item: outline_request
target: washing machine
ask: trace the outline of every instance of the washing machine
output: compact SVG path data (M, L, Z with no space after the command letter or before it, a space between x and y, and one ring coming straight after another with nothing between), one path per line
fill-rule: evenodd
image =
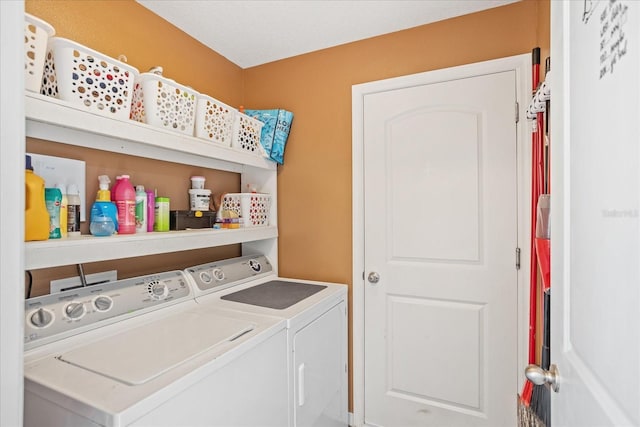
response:
M285 426L290 420L286 321L273 317L197 304L191 282L182 271L172 271L77 289L27 300L25 306L24 425L28 427L87 426Z
M191 278L197 301L201 305L248 314L264 316L285 320L287 329L287 350L290 426L300 427L315 426L319 427L346 426L348 422L347 350L347 286L338 284L278 277L272 265L264 255L250 255L214 262L186 268L185 273Z

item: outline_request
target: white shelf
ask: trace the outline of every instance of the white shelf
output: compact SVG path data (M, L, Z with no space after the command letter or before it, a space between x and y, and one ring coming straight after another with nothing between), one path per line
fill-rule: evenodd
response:
M272 171L276 171L276 164L272 161L262 157L221 146L205 140L169 131L134 121L123 121L88 112L71 104L35 93L26 92L25 106L26 116L26 135L32 137L89 148L197 166L240 173L244 172L246 166Z
M25 243L25 269L30 270L71 264L92 262L158 254L263 240L278 237L277 226L232 229L213 229L158 232L123 235L116 235L108 237L96 237L88 235L77 237Z
M123 121L92 113L65 102L38 94L26 92L25 102L26 124L26 136L82 147L213 169L240 173L242 186L248 183L257 184L264 191L272 194L271 224L277 224L277 165L270 160L226 147L201 139L176 133L133 121ZM268 256L273 264L277 267L277 244L278 230L275 226L227 230L198 230L159 232L105 237L86 236L25 243L25 270L37 269L82 263L119 259L243 243L243 252L259 252Z

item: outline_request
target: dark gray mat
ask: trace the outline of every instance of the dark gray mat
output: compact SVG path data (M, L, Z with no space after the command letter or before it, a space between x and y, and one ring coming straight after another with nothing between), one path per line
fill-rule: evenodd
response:
M328 286L294 282L280 281L272 281L223 296L221 299L274 309L285 309L303 300L327 287Z

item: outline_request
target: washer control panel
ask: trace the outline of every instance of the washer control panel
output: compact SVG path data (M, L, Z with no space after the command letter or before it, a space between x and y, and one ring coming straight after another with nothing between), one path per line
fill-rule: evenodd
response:
M208 263L192 267L185 269L186 273L190 275L197 287L196 292L203 294L219 291L226 288L243 283L251 279L264 275L269 274L273 272L273 267L264 255L257 255L255 256L247 256Z
M185 300L194 299L194 294L183 271L170 271L156 274L120 280L112 282L80 288L34 298L25 301L25 333L24 340L26 349L30 348L100 326Z

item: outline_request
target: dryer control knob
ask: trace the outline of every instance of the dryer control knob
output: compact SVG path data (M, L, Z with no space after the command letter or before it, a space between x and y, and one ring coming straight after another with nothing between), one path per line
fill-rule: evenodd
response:
M86 311L83 303L79 302L71 302L65 306L64 311L66 315L69 319L75 320L80 319L84 315Z
M259 273L262 269L262 267L259 261L252 259L249 262L249 264L252 270Z
M102 312L108 311L113 305L113 300L109 297L105 295L100 295L94 299L93 304L96 310Z
M225 279L225 275L222 269L219 268L215 268L212 272L213 275L217 281L221 281Z
M34 326L39 328L43 328L50 325L53 320L53 314L48 310L43 308L39 308L38 310L33 313L30 317L30 323Z

